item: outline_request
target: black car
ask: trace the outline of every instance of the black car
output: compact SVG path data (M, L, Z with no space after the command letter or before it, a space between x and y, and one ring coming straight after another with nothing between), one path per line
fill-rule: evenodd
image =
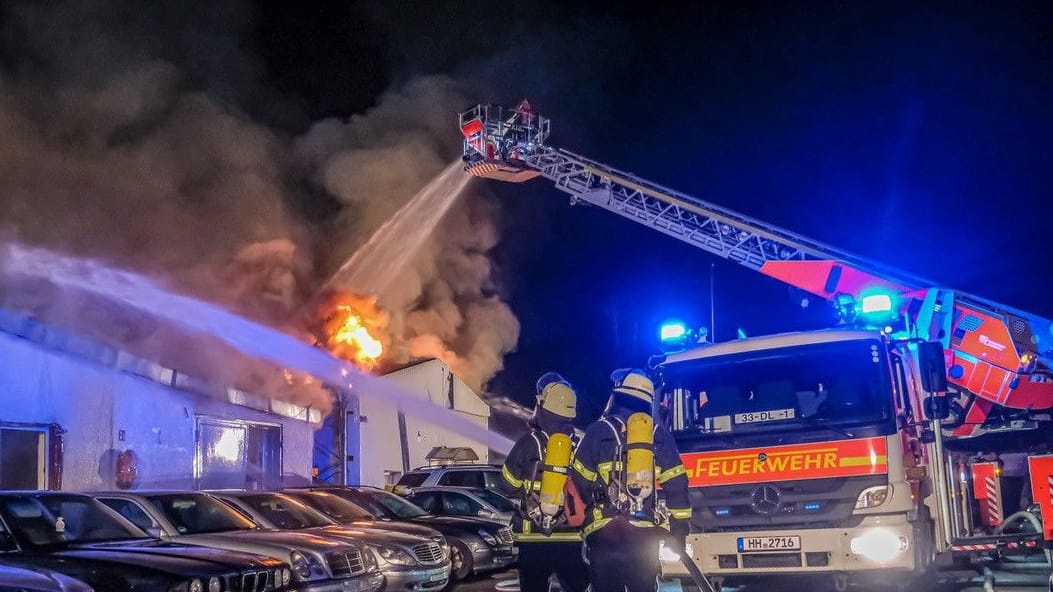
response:
M167 543L151 537L95 499L81 494L36 491L32 492L0 492L0 549L8 563L48 569L79 579L100 591L115 592L149 590L163 592L270 592L282 590L291 579L291 571L288 565L274 559L257 555L196 546Z
M336 486L316 486L309 489L326 491L340 496L367 510L380 521L402 522L427 527L438 531L445 536L450 547L452 567L451 581L459 581L475 574L507 568L514 564L517 558L511 530L506 524L487 519L455 516L437 516L430 514L405 498L382 489L365 486L340 487Z

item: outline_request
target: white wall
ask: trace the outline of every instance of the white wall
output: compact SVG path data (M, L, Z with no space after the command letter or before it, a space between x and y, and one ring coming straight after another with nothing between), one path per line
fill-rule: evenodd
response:
M64 441L62 487L67 490L109 489L114 487L111 465L112 450L134 449L139 461L139 488L192 488L193 482L195 421L197 414L281 424L283 428L283 469L286 485L304 482L310 475L314 425L307 422L260 411L207 396L167 387L147 379L51 349L8 333L0 333L0 420L7 422L58 424L65 430ZM118 439L122 429L125 440Z
M451 375L449 368L439 360L431 360L385 375L387 379L421 398L422 404L418 409L405 410L406 427L410 469L427 464L425 456L435 446L459 447L471 447L479 457L480 462L488 462L488 451L486 446L436 423L435 407L449 408L449 382ZM361 410L359 414L366 419L360 425L360 442L361 450L360 479L362 484L380 486L385 484L385 470L402 472L403 462L396 406L365 393L359 393ZM488 427L489 406L461 381L453 376L454 408L459 414L484 428Z

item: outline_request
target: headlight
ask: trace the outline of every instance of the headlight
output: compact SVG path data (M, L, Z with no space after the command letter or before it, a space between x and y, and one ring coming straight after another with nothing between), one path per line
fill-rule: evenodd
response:
M856 501L855 506L855 510L877 507L883 504L891 495L891 486L884 485L868 488L862 491Z
M661 541L660 544L659 557L660 561L669 562L679 562L681 558L680 554L669 547L665 545L665 541ZM689 543L685 545L685 551L688 557L693 557L693 549Z
M866 531L863 535L851 538L850 548L853 553L878 563L885 563L892 559L898 554L908 550L908 541L905 537L899 536L888 530L881 528Z
M410 555L404 551L395 547L384 545L379 545L375 547L379 559L396 565L409 566L416 565L416 560Z
M493 546L497 546L498 544L496 537L487 531L483 530L479 530L478 534L488 545Z
M313 555L308 555L307 558L308 564L311 569L316 575L321 576L326 576L326 570L324 565L318 558Z
M199 579L192 579L189 585L189 592L204 592L204 587L203 582Z
M311 568L306 558L299 551L294 551L291 555L291 562L290 560L292 571L302 580L306 580L310 578L311 572Z
M211 577L208 582L208 592L221 592L222 586L220 579L217 577Z
M287 568L283 568L280 570L281 578L281 586L288 586L292 579L292 573L291 569Z

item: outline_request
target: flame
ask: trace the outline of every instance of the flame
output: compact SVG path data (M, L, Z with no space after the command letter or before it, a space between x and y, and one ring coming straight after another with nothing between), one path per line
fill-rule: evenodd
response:
M320 342L329 352L336 356L351 362L360 368L370 370L376 367L387 348L386 343L388 339L386 332L389 315L377 306L376 297L367 297L345 292L334 292L327 299L321 308L317 334Z

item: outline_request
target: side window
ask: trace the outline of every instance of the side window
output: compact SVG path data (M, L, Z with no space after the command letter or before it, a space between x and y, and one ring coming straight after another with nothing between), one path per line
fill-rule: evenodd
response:
M11 533L7 529L2 520L0 520L0 552L17 551L17 545Z
M427 477L427 473L421 472L411 472L405 474L398 480L397 485L404 487L417 487L423 484Z
M109 507L144 531L148 529L157 527L156 522L135 502L129 500L119 499L99 499L102 503Z
M909 417L913 417L910 400L906 374L902 361L899 355L892 351L889 356L892 366L894 387L896 392L896 398L897 406Z
M492 490L498 490L502 478L500 472L494 471L486 471L482 473L484 480L484 488Z
M447 514L463 516L475 516L482 509L482 505L471 498L465 495L459 493L445 492L443 498L444 509Z
M443 486L468 487L484 487L483 475L480 471L468 470L463 471L451 471L442 475L439 480L438 485Z
M410 495L410 500L426 511L433 514L439 514L441 509L437 497L436 493L426 492Z

